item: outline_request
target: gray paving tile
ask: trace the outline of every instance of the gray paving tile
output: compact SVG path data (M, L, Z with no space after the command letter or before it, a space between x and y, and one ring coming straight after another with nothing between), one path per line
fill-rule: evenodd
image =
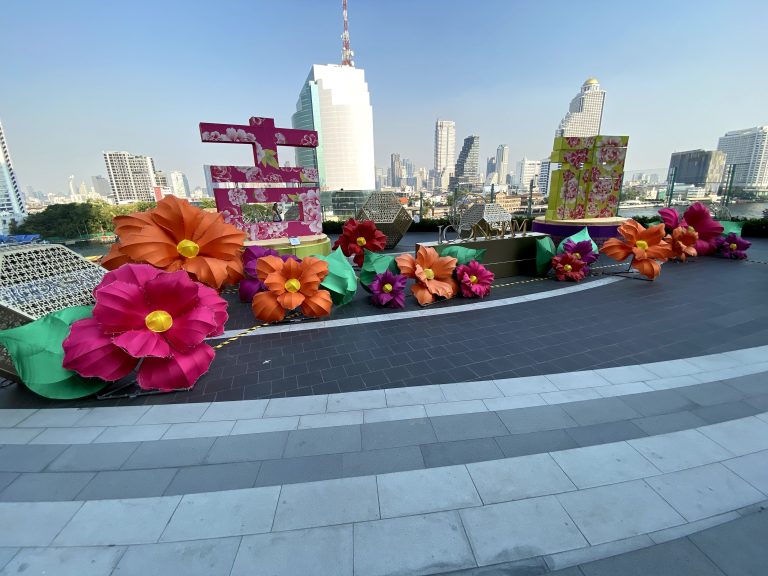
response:
M370 423L385 422L421 418L426 418L426 411L424 405L409 405L405 406L399 406L383 408L369 409L364 411L364 423Z
M136 423L141 425L148 424L169 424L187 422L198 422L203 415L210 406L210 403L188 403L184 404L168 404L152 406Z
M165 433L170 428L170 424L154 424L150 425L117 426L108 428L93 440L94 443L143 442L160 440Z
M495 380L497 387L507 396L513 396L529 394L536 394L544 392L553 392L559 390L554 384L544 376L530 376L532 377L515 378Z
M379 519L379 506L377 493L376 478L371 476L347 478L283 486L274 520L273 531L289 530Z
M681 394L679 390L660 390L652 392L639 394L632 394L622 397L623 401L632 408L644 416L653 416L657 415L683 411L699 407L692 400Z
M257 573L267 575L282 575L353 576L353 529L351 525L345 525L257 535L243 537L241 545L232 569L231 576L253 576Z
M73 500L95 475L94 473L74 473L65 472L61 473L23 473L0 493L0 500L9 502L38 501L62 501Z
M299 416L307 414L324 413L326 409L328 399L328 395L315 395L309 396L271 399L264 414L265 418L285 416Z
M107 429L103 427L74 427L70 428L47 428L30 440L30 444L88 444L92 442Z
M702 383L697 386L686 387L678 390L679 393L696 403L703 406L708 406L740 401L745 395L738 390L726 384L719 382Z
M739 510L708 517L701 520L690 522L658 531L650 533L649 536L655 543L659 544L686 537L692 534L721 524L727 522L738 519L748 514L739 514L745 508ZM759 503L751 506L760 506Z
M768 495L768 451L763 451L736 458L723 462L724 465L763 493Z
M483 412L434 417L430 418L439 442L445 442L500 436L506 434L507 430L495 412Z
M375 521L356 524L354 531L354 573L369 576L415 576L440 573L475 566L472 551L463 530L461 520L456 512L443 512L432 514Z
M620 442L552 453L552 456L577 487L586 488L606 484L643 478L659 474L659 470L629 445L624 442Z
M765 372L757 374L753 374L728 380L727 384L731 387L736 389L747 395L760 395L768 393L768 373Z
M592 562L581 566L584 576L702 576L725 576L697 547L687 540L683 539Z
M6 576L12 574L71 576L109 576L125 551L125 547L91 547L89 548L30 548L22 550L7 565L0 573Z
M624 539L618 540L605 543L546 556L544 559L547 566L553 570L564 567L571 567L578 570L578 565L604 558L625 553L654 545L654 541L648 535L640 535ZM559 575L560 571L555 573ZM579 573L579 576L584 575Z
M123 469L144 469L189 466L201 464L214 442L215 438L194 438L190 439L164 440L142 443L123 465Z
M446 400L449 401L473 400L478 399L495 398L503 395L501 391L493 381L475 381L473 382L468 382L440 385Z
M219 437L229 435L234 425L234 421L211 421L209 422L199 422L179 423L171 424L166 432L163 436L163 439L196 438L205 437Z
M139 443L124 443L100 444L73 445L69 447L47 467L48 471L90 471L113 470L119 469L128 458L137 448Z
M0 503L0 516L3 520L3 526L12 526L13 530L0 530L0 547L21 547L48 546L54 538L82 506L82 502L25 502L21 503Z
M595 372L613 384L617 385L644 381L656 378L656 374L639 365L633 366L624 366L595 370Z
M236 421L235 425L231 431L231 435L274 432L279 431L287 431L297 429L300 417L296 416L290 416L286 417L274 417L270 418L242 420Z
M419 469L424 467L423 457L419 446L408 446L402 447L348 453L342 454L342 468L343 476L359 476Z
M676 360L657 362L643 365L645 368L659 377L663 378L683 376L700 372L700 368L690 363L683 359Z
M205 460L208 464L254 461L281 458L288 438L288 431L281 432L270 432L259 434L249 434L221 437L216 439Z
M180 500L179 496L155 498L141 498L125 500L105 500L85 502L80 509L54 540L54 546L85 546L153 543L157 541L167 524Z
M0 570L16 555L19 550L18 548L10 548L4 547L0 549Z
M572 437L568 434L566 430L550 430L523 434L516 434L497 437L496 441L506 457L511 457L570 449L578 447L578 445Z
M760 410L742 401L707 406L692 410L693 413L709 423L716 423L751 416L760 412Z
M719 423L701 428L701 432L733 453L739 455L755 452L768 449L768 423L759 418L750 417L741 419Z
M298 429L307 429L359 425L363 423L363 411L359 410L357 411L346 411L306 415L300 417Z
M218 402L214 403L208 408L200 419L201 422L210 421L242 420L247 419L261 418L268 404L268 400L243 400L232 402Z
M631 537L684 523L685 519L641 480L605 486L558 495L557 497L591 545L595 545Z
M53 427L67 427L75 425L78 421L89 413L91 409L73 408L60 408L58 409L51 409L39 410L18 424L17 425L21 427L38 427L42 428Z
M436 442L437 438L429 418L417 418L415 419L369 423L363 424L361 428L362 434L362 449L366 451L378 449L411 446Z
M15 479L19 477L19 473L4 472L0 472L0 492L7 486L12 483ZM420 457L420 451L419 454Z
M387 405L391 407L398 406L444 402L447 400L444 395L442 389L437 385L429 385L425 386L413 386L401 388L390 388L385 390L387 401Z
M114 571L114 576L167 576L171 574L183 574L187 576L228 576L240 544L240 538L226 538L228 539L205 540L193 542L169 543L130 546Z
M425 405L426 412L429 417L434 417L481 412L488 412L489 410L483 400L478 399L474 400L453 401L441 403L429 404ZM496 400L509 400L509 398L503 397L501 398L496 398Z
M261 462L236 462L235 463L195 466L180 469L164 493L168 495L183 494L252 488L256 482Z
M586 541L563 508L553 495L518 501L461 510L461 516L466 530L479 565L487 565L564 551L588 545Z
M327 408L327 412L333 412L355 410L361 410L379 408L383 408L387 406L385 392L384 390L371 390L369 391L354 392L329 395Z
M150 409L150 406L123 406L121 407L98 407L91 410L90 413L78 420L77 426L110 426L133 425Z
M622 441L645 436L646 433L630 421L620 421L618 422L609 422L587 426L583 426L565 429L565 432L573 438L577 445L582 446L591 446L597 444Z
M571 403L561 406L579 425L584 426L632 419L641 415L623 402L620 398L613 397Z
M547 566L542 558L530 558L513 562L507 562L499 564L450 572L450 576L540 576L549 572ZM583 576L580 571L578 573L574 572L562 574L557 571L556 576Z
M46 467L67 448L63 445L7 445L0 448L0 471L5 472L40 472Z
M511 434L514 434L565 428L577 425L573 418L558 406L540 406L510 410L496 412Z
M289 434L284 453L284 457L298 457L359 451L361 447L361 435L360 426L341 426L335 427L297 430L289 432Z
M45 430L41 428L0 428L0 444L27 444Z
M683 411L667 414L662 414L655 416L649 416L632 420L633 425L634 424L649 435L662 434L683 430L699 427L708 424L704 420L688 411Z
M343 477L342 462L342 454L337 454L313 456L272 460L262 462L255 486L263 486L298 483L338 478Z
M761 394L763 395L754 396L749 398L745 400L746 403L757 408L762 412L768 411L768 394Z
M670 473L646 480L647 483L689 521L693 521L730 511L764 500L765 496L737 475L720 464L711 464L696 468Z
M515 500L575 490L576 488L549 454L536 454L527 456L468 464L467 468L482 499L485 504Z
M589 388L609 385L612 383L595 371L589 369L588 371L570 372L566 373L552 374L547 375L547 378L555 384L559 390L567 390L583 388Z
M183 497L161 537L161 541L196 540L207 538L216 538L270 532L280 491L279 486L252 489L212 492L197 494L190 494Z
M381 517L385 518L421 514L481 505L482 503L471 477L464 466L444 467L379 475L377 479Z
M730 452L696 430L685 430L677 432L628 441L628 443L658 468L664 472L670 472L712 463L729 458L733 456Z
M765 544L768 533L768 514L764 513L755 514L730 523L720 525L690 536L690 540L702 550L730 576L752 576L765 573L768 562L768 549Z
M163 469L107 471L99 472L76 497L80 500L120 499L159 496L163 494L177 472L177 468L161 468Z
M7 428L13 427L27 418L37 411L34 409L14 409L6 408L0 410L0 427Z
M503 454L494 438L480 438L482 439L463 440L452 442L425 444L420 447L426 467L446 466L502 458Z

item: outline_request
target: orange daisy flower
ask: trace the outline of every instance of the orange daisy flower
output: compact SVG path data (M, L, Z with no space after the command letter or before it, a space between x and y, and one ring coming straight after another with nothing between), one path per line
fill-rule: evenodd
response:
M452 257L440 257L434 248L421 246L415 258L409 254L400 255L395 259L401 273L407 277L416 279L416 283L411 286L412 292L422 307L435 301L436 297L451 298L457 294L458 284L452 275L457 263L457 259Z
M647 228L647 229L633 219L629 219L617 228L624 241L614 238L607 240L599 250L614 260L622 261L630 256L634 257L630 265L644 275L651 279L656 278L660 273L661 268L658 261L665 262L672 254L672 248L663 240L665 233L663 223Z
M697 252L695 245L698 240L699 236L695 229L691 226L685 227L679 226L673 230L671 235L667 235L665 240L671 247L673 257L684 262L688 256L697 257Z
M300 262L291 258L285 261L278 257L269 255L257 260L256 269L258 279L264 283L268 290L254 295L252 302L252 311L259 320L266 322L276 322L284 319L286 311L300 307L304 316L317 317L330 315L332 303L330 292L319 289L321 281L328 275L328 263L315 257L306 257Z
M167 271L185 270L195 279L215 289L220 289L223 285L237 283L243 276L241 253L246 234L235 227L224 222L221 214L207 212L173 196L168 196L158 202L156 209L145 212L115 217L115 232L119 240L102 260L101 265L110 270L129 262L147 263Z

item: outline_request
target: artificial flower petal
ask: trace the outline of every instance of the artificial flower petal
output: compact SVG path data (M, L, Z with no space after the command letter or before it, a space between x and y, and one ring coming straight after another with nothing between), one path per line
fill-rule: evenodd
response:
M167 391L191 388L200 377L208 370L215 355L214 350L206 344L201 344L186 351L178 351L168 358L147 358L143 360L138 372L138 384L142 389Z
M171 349L167 340L161 333L154 332L148 329L139 329L124 332L114 337L113 343L135 358L156 357L169 357L171 354Z
M114 381L129 375L139 361L114 344L111 337L104 333L103 329L95 318L88 318L74 323L68 337L64 340L62 346L64 351L63 368L73 371L84 377L96 377L106 381Z
M95 289L96 303L93 314L102 326L105 332L114 334L123 332L127 330L145 328L145 317L152 311L147 303L141 286L121 281L114 281Z
M278 303L276 295L270 291L257 293L253 298L251 306L254 315L258 320L269 323L281 321L285 318L285 309Z
M305 316L314 317L321 317L329 315L332 307L332 300L329 292L325 290L319 290L312 296L305 299L301 306L301 311Z
M202 343L209 334L213 333L218 329L213 310L205 307L197 307L179 316L174 317L172 326L163 334L165 338L175 350L185 350Z
M175 272L162 274L146 282L143 287L148 307L153 310L164 310L174 318L196 308L199 304L198 293L198 284L189 281L188 275L180 270Z

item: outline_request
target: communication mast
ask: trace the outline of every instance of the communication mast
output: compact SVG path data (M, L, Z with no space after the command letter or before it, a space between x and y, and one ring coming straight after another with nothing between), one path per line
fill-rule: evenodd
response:
M343 0L343 33L341 37L342 39L342 61L340 65L354 67L354 62L352 58L354 54L350 47L350 43L348 27L347 4L347 0Z

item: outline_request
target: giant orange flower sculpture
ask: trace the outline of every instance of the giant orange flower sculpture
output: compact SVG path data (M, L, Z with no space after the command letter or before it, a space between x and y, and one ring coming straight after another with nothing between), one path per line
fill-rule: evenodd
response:
M665 242L669 243L671 248L672 254L674 258L684 262L688 256L697 257L697 250L695 246L698 240L699 236L695 229L691 226L684 227L680 226L672 230L672 233L665 238Z
M623 236L624 241L614 238L607 240L599 250L614 260L622 261L632 256L631 266L650 279L655 279L660 273L661 268L659 262L663 262L672 256L672 249L663 239L665 234L664 223L646 228L631 218L618 227L618 231Z
M256 293L252 301L252 311L259 320L266 322L275 322L283 320L287 311L300 307L301 311L305 316L318 317L330 315L332 303L330 292L320 289L320 283L328 273L328 263L313 257L305 257L301 262L291 259L284 261L276 256L268 255L257 260L256 269L258 279L265 284L267 291Z
M456 267L457 259L452 257L440 257L434 248L421 246L415 258L409 254L404 254L397 257L396 261L401 273L407 277L416 279L416 283L412 285L411 289L419 304L423 306L434 302L436 297L445 298L452 298L457 294L458 288L457 282L453 277L453 272Z
M147 263L167 271L185 270L193 278L215 289L220 289L223 285L237 283L243 276L243 267L240 254L246 234L232 225L225 223L220 214L207 212L173 196L167 196L159 202L156 208L149 211L114 218L115 232L119 240L101 262L105 268L112 270L128 262Z

